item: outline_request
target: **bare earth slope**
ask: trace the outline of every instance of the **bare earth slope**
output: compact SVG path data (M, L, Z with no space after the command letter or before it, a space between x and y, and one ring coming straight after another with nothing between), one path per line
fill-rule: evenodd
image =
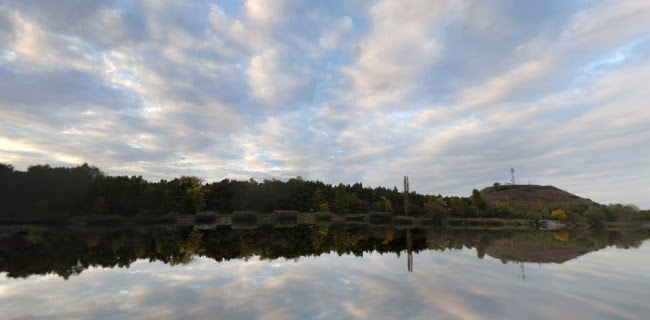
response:
M564 204L583 204L592 205L596 203L589 199L580 197L559 189L553 186L529 185L504 185L497 187L487 187L480 191L481 195L487 203L494 203L498 201L502 203L506 203L508 196L512 201L512 205L533 205L538 204L538 199L543 205Z
M560 264L590 252L588 248L554 245L552 245L519 244L515 246L502 244L488 247L485 252L490 256L505 261L531 262L536 263L556 263Z

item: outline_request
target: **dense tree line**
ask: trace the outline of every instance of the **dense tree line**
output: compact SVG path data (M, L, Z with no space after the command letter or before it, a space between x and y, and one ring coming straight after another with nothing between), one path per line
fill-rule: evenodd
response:
M108 176L97 168L86 164L71 168L42 165L31 166L25 172L17 171L10 165L0 164L0 211L8 215L23 214L51 215L62 214L78 215L91 214L111 214L129 216L140 214L164 214L171 211L183 214L192 214L198 211L217 211L221 213L248 210L263 212L271 212L275 210L294 210L302 212L316 211L342 213L391 212L397 214L404 212L403 204L404 195L395 187L391 189L383 187L370 188L358 183L351 185L332 185L317 181L306 181L299 177L283 181L271 179L258 182L253 179L242 181L227 179L217 182L205 183L199 178L185 176L171 180L161 180L157 182L148 182L140 176ZM427 210L426 203L432 197L412 192L410 196L411 212L421 214Z
M6 219L32 217L63 218L73 216L104 215L133 216L158 216L173 212L181 214L193 214L199 211L215 211L221 213L250 210L260 212L271 212L275 210L293 210L301 212L331 212L339 214L352 213L389 212L398 215L405 214L404 194L396 188L364 187L362 183L332 185L317 181L307 181L299 177L283 181L272 179L259 182L253 179L242 181L226 179L217 182L207 183L196 177L183 176L175 179L150 182L139 176L108 176L96 167L85 164L72 168L43 165L30 166L26 171L17 171L10 165L0 164L0 218ZM479 191L475 189L470 197L452 197L437 195L426 195L411 191L408 196L409 214L415 216L428 216L439 219L448 217L471 218L515 218L536 220L550 218L552 210L563 209L570 223L589 223L595 226L601 226L607 221L629 221L647 219L648 215L633 207L620 205L600 206L577 205L551 207L542 205L517 207L508 204L489 204L484 201Z

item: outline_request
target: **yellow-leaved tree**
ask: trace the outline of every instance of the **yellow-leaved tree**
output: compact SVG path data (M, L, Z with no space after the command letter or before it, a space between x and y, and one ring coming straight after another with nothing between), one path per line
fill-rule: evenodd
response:
M387 198L386 203L387 212L394 213L395 213L392 203L390 199L388 199Z
M567 215L565 211L560 209L552 211L551 216L552 219L566 220L567 219Z
M567 232L555 232L553 235L556 240L564 242L568 241L570 237L570 234Z

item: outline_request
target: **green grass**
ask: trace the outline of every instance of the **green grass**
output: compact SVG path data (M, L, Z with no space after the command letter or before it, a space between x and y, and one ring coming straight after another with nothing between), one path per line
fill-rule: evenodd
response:
M254 211L234 211L232 217L232 224L235 225L248 225L248 226L257 224L258 217L258 213Z

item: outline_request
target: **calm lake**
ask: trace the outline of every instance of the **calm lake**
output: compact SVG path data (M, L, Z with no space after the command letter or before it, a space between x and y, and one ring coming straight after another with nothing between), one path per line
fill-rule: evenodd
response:
M499 230L486 231L426 229L400 229L353 225L309 226L199 230L166 227L65 229L9 227L0 230L0 307L3 319L167 319L580 319L647 319L650 314L650 244L648 231L603 232L571 232Z

